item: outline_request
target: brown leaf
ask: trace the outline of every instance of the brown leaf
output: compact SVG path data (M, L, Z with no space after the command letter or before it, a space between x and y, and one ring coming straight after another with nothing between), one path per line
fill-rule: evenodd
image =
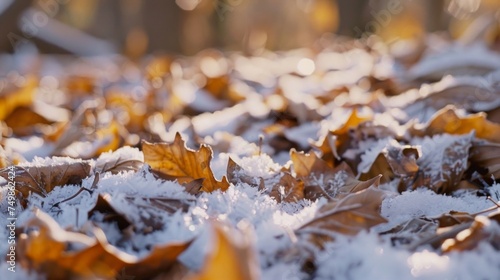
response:
M482 142L474 141L471 148L470 153L470 158L471 166L481 174L483 178L487 179L491 179L492 175L495 178L500 178L500 144L486 142Z
M306 199L314 200L322 196L326 197L330 199L337 198L341 198L348 194L363 190L373 185L378 186L380 179L378 175L366 181L358 181L355 177L350 167L343 161L339 166L332 168L326 164L326 162L316 156L315 153L305 154L303 152L299 153L292 149L290 155L294 168L298 178L304 181L304 194Z
M137 232L148 233L154 231L163 229L164 225L163 217L164 213L168 213L172 214L179 210L185 212L189 209L190 204L188 199L177 199L165 197L159 197L127 196L124 198L129 207L125 210L117 206L110 194L103 193L98 196L97 204L88 212L89 220L99 211L102 222L116 222L119 229L124 230L132 225Z
M50 279L81 279L100 278L111 279L117 276L118 271L126 269L128 273L135 273L135 276L140 277L144 275L153 276L160 271L165 270L176 261L177 257L189 246L190 242L168 244L154 247L150 254L142 259L121 251L107 242L104 232L98 228L91 228L95 237L90 237L81 233L67 231L63 229L48 215L36 209L34 218L25 225L37 229L20 235L17 250L20 264L27 269L38 271Z
M190 182L195 179L203 178L202 191L209 192L216 190L220 190L224 191L230 186L227 180L224 176L221 182L216 180L210 167L210 163L212 156L212 152L209 146L205 145L201 145L201 147L198 151L194 151L186 147L184 141L179 133L177 133L174 142L169 144L165 143L149 143L143 140L142 145L144 155L145 163L149 164L155 173L177 180L180 184Z
M92 209L88 213L88 220L94 220L93 216L94 216L99 212L102 217L102 222L115 222L120 230L124 230L133 224L129 219L128 219L121 213L116 210L111 204L111 195L104 193L98 195L96 203Z
M25 167L21 166L15 166L15 174L16 190L21 193L23 200L21 201L24 207L31 192L32 192L44 197L57 186L73 184L79 185L83 179L88 176L91 168L89 163L86 161L80 161L71 163L64 162L60 163L55 162L50 165ZM9 170L3 168L0 172L0 176L7 179Z
M301 226L296 232L298 235L307 234L312 235L312 241L321 247L324 242L332 239L335 234L354 235L361 231L366 230L376 225L387 222L380 214L380 210L381 204L386 195L384 191L372 187L356 193L350 194L338 201L332 201L326 204L319 209L315 218L311 221Z
M235 162L234 161L230 156L228 160L227 171L227 177L230 183L234 184L235 185L239 183L245 183L249 185L254 187L258 187L261 190L265 188L264 181L265 180L261 177L257 178L250 176L246 175L244 169Z
M289 203L292 202L296 202L304 198L304 183L300 180L298 180L288 173L284 173L284 174L280 179L278 183L274 185L269 195L274 198L278 203L285 202Z
M468 166L469 151L474 135L474 131L469 134L461 136L440 135L426 140L422 143L424 150L426 145L429 149L426 155L425 151L422 157L417 161L421 171L417 175L411 187L415 189L422 186L425 186L433 190L437 193L450 193L456 190L461 179Z
M374 161L369 169L366 173L362 173L359 178L363 181L378 175L382 175L381 179L381 183L387 183L396 178L411 178L416 174L419 169L417 161L420 155L420 151L418 147L407 145L403 146L393 139L390 144L384 148Z
M410 131L413 135L420 137L446 133L456 135L468 134L474 130L477 138L484 139L493 142L500 143L500 125L487 120L485 113L480 113L463 116L459 116L456 111L457 110L453 105L449 105L437 112L429 122L425 128L419 129L411 128Z
M214 244L214 248L205 262L200 272L188 279L191 280L207 280L230 279L248 280L259 279L259 265L252 251L252 247L250 234L250 229L248 225L240 231L232 230L229 232L224 231L221 225L215 224L214 229L213 240L210 244ZM239 237L239 242L236 241L235 237Z
M477 216L472 223L468 223L469 227L460 231L452 238L447 239L442 243L441 248L444 253L447 253L455 251L466 251L475 249L481 242L489 242L496 250L500 249L500 241L499 226L497 222L491 220L485 216Z
M13 87L6 90L2 90L0 93L0 121L5 120L8 115L14 111L17 107L30 105L32 103L35 91L35 88L39 82L32 76L25 77L25 82L21 82L13 81Z
M414 244L419 241L423 239L428 238L435 235L438 225L435 221L422 217L414 218L399 225L389 230L380 234L389 234L391 237L391 243L399 245L405 245Z
M448 213L446 213L436 218L432 218L432 220L437 222L440 228L445 227L453 226L455 225L474 221L474 216L468 213L464 212L455 211L451 211Z

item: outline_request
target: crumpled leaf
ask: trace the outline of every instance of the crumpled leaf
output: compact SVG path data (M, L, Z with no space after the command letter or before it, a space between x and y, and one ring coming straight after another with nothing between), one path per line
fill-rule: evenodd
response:
M469 134L460 136L443 135L439 135L432 138L427 138L422 142L423 155L417 162L421 171L417 175L411 187L415 189L422 186L426 186L437 193L450 193L457 189L458 185L464 173L468 167L469 148L470 149L474 135L474 131ZM424 149L427 147L429 148L428 152Z
M376 225L387 222L380 214L381 203L386 196L386 192L373 187L349 195L338 201L332 201L322 206L312 220L303 225L294 232L299 235L307 234L311 236L312 242L320 246L326 241L330 241L335 234L354 235L361 231L366 230Z
M304 198L304 182L295 178L289 173L285 173L280 179L278 183L274 185L269 195L274 198L278 203L285 202L289 203L292 202L296 202Z
M202 178L204 179L201 190L207 192L211 192L215 190L220 190L224 191L230 186L227 180L224 176L221 181L217 181L214 176L210 166L210 162L212 157L212 152L209 146L203 144L198 151L194 151L186 147L184 141L179 133L177 133L174 142L169 144L165 143L149 143L143 140L142 145L145 162L149 165L155 173L170 179L176 179L181 184L190 182L193 180Z
M319 149L322 153L322 158L332 167L336 161L340 160L342 154L346 151L350 144L350 137L349 132L357 127L361 124L372 119L371 117L359 116L356 108L354 108L351 113L349 117L343 125L335 130L329 132L314 144L315 147Z
M66 162L58 163L54 163L50 165L42 166L15 166L15 170L16 174L15 179L16 185L16 189L22 196L21 203L25 206L30 193L35 193L43 197L44 197L57 186L73 184L79 185L82 181L85 178L89 175L91 167L88 161L77 161L70 163ZM3 168L0 172L0 176L7 179L9 170Z
M472 131L475 131L475 136L478 138L487 140L493 142L500 143L500 125L492 122L488 121L484 113L480 113L463 116L458 115L455 106L450 105L438 111L423 129L412 129L410 130L413 135L421 137L445 133L456 135L468 134Z
M90 228L95 238L82 233L65 231L47 214L35 209L35 216L25 226L39 229L20 235L17 250L20 264L26 268L38 271L50 279L100 278L111 279L117 276L118 272L123 269L140 279L154 276L157 272L165 270L176 261L177 257L189 246L191 242L173 243L154 247L148 255L141 259L133 255L126 253L111 245L107 241L103 231L95 227Z
M367 172L360 174L360 180L368 180L368 179L378 175L382 175L381 179L381 183L387 183L396 178L402 178L405 180L410 180L418 172L419 168L417 164L417 160L420 155L420 150L417 146L401 145L393 139L380 153L372 164Z
M259 264L252 250L252 243L250 226L246 224L239 224L240 232L232 229L228 232L223 229L221 225L216 224L214 227L213 240L210 244L215 244L212 252L207 258L200 272L187 279L192 280L207 280L230 279L238 279L245 280L260 279L260 271Z
M297 152L292 149L290 156L296 173L298 178L304 181L304 195L306 199L314 200L322 196L330 199L341 198L349 194L363 190L373 185L377 187L380 181L380 176L378 175L366 181L360 181L356 179L350 167L344 162L332 169L325 161L317 157L315 153L306 154Z

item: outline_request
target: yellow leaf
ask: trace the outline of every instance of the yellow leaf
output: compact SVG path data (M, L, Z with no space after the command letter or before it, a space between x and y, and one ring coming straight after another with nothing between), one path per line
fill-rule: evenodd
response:
M203 178L202 191L209 192L216 190L220 190L224 191L230 186L227 180L224 176L220 182L216 180L211 169L210 164L212 157L212 151L210 147L204 144L197 152L186 147L184 141L178 132L173 143L149 143L145 141L141 142L144 155L144 161L151 166L152 170L160 175L163 175L170 179L177 179L180 184L191 182L193 180Z
M33 100L34 92L38 82L33 76L27 76L24 85L20 88L7 92L0 93L0 121L3 120L12 112L18 107L23 106L27 106L31 104Z
M23 267L35 270L46 275L48 279L114 279L120 270L126 269L127 274L137 277L150 278L166 270L175 263L177 256L183 252L190 244L190 242L174 243L154 247L148 255L141 259L133 255L126 253L111 245L107 241L103 231L98 228L91 228L95 237L90 237L82 233L66 231L62 228L47 214L36 209L34 218L26 224L31 228L38 228L29 233L20 235L17 251L20 263Z
M259 279L259 265L255 258L253 253L249 235L248 228L242 233L234 230L229 234L225 232L220 225L216 225L214 232L214 239L211 243L215 246L210 255L207 259L201 271L195 276L190 278L190 280L217 280L221 279L234 280L246 280ZM235 241L234 237L239 235L241 243L239 244Z
M450 105L437 112L424 129L413 129L412 133L417 136L421 137L425 135L430 136L445 133L459 135L467 134L474 130L476 137L490 141L500 143L500 125L487 120L486 115L483 113L472 114L464 117L458 115L454 106Z

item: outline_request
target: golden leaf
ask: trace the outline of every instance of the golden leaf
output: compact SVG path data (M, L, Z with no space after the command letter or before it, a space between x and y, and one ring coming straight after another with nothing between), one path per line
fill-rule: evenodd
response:
M165 143L149 143L143 140L142 145L145 163L151 166L152 170L158 174L168 177L170 179L176 179L181 184L190 182L193 180L203 178L202 191L209 192L216 190L220 190L224 191L230 186L227 180L224 176L220 182L216 180L210 167L210 163L212 156L212 151L208 145L201 145L200 149L196 151L187 148L184 141L179 133L177 133L174 142L169 144Z
M34 92L38 82L33 76L28 76L24 78L27 80L18 88L4 91L0 93L0 121L5 120L8 115L14 111L17 107L30 105L33 101Z
M188 280L207 280L230 279L246 280L259 279L259 265L252 251L252 246L250 236L249 227L243 228L242 232L233 230L229 233L224 231L221 225L215 225L212 244L215 244L212 252L205 262L200 272ZM240 237L238 243L233 237Z
M189 246L190 242L168 244L154 247L150 253L142 259L121 251L108 243L103 231L98 228L91 228L95 237L90 237L81 233L67 231L63 229L47 214L36 209L35 217L26 224L31 228L35 227L39 229L19 236L19 245L17 249L20 263L23 267L35 270L45 275L50 279L100 278L111 279L117 276L119 270L126 269L128 273L137 277L152 277L156 274L165 270L176 261L177 257Z
M424 129L410 129L410 131L413 135L421 137L445 133L456 135L461 135L470 133L471 131L475 131L476 137L493 142L500 143L500 125L487 120L485 113L480 113L468 115L463 117L458 115L454 106L450 105L435 113L435 114Z

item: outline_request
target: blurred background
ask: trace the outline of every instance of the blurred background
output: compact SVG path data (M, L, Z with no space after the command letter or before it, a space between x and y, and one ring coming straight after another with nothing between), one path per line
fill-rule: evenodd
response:
M478 28L495 18L498 23L500 5L500 0L272 0L125 0L0 0L0 53L11 53L24 48L35 48L42 53L69 53L79 55L96 55L110 53L121 53L135 59L148 53L163 52L191 55L207 48L242 51L248 54L257 54L263 50L284 50L302 47L309 47L340 35L361 38L376 34L389 43L403 39L419 39L429 32L441 31L447 36L458 38L474 23ZM498 40L498 24L494 28L483 33L488 41Z

